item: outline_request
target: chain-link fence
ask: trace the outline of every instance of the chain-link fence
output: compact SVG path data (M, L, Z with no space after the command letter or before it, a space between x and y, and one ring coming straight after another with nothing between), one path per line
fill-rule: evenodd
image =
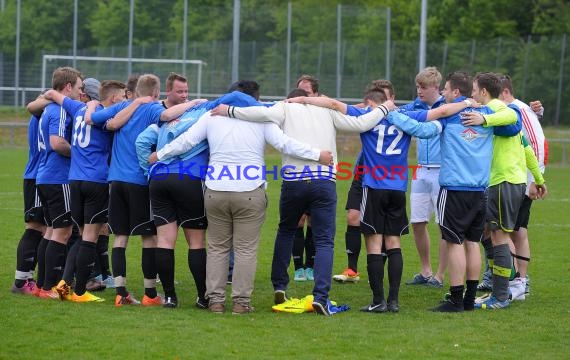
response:
M241 27L242 38L239 42L239 78L256 79L261 85L262 98L271 99L285 97L300 74L310 74L319 77L321 92L332 97L356 100L362 97L365 86L373 79L388 78L395 84L397 99L408 100L415 96L414 77L418 70L418 42L404 42L390 38L390 13L389 9L349 6L338 7L324 6L308 9L294 7L288 13L287 2L277 7L262 6L254 12L242 10ZM516 38L500 38L487 41L451 42L428 42L426 64L438 67L444 75L450 71L463 70L472 73L479 71L492 71L509 74L513 80L515 96L524 101L540 99L546 108L543 123L553 125L570 124L570 118L565 116L570 110L570 102L564 101L563 96L569 89L570 71L566 35L522 39ZM195 67L178 64L132 64L132 72L152 72L164 78L169 71L184 73L190 80L190 91L211 97L225 92L232 80L233 41L229 40L221 41L198 41L189 39L185 42L164 42L131 47L131 58L184 59L203 60L206 64L202 70L200 91L196 90L197 74ZM42 81L42 54L72 55L72 49L63 49L46 52L40 49L33 59L20 59L18 82L16 77L14 58L0 54L0 105L22 105L34 98L40 89ZM76 61L76 65L86 76L104 79L126 80L129 74L125 63ZM247 39L254 36L248 30L252 22L275 18L281 23L275 28L282 29L271 36L263 36L263 41ZM75 56L127 57L130 51L127 46L79 49ZM222 15L220 9L199 9L190 11L201 11L210 15L194 21L218 21ZM48 61L46 85L50 83L51 72L58 66L71 65L70 60L60 61ZM304 28L319 26L319 37L304 36Z

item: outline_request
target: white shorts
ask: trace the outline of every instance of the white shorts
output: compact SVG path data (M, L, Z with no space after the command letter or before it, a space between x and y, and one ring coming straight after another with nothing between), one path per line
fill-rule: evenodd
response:
M435 214L435 221L438 222L437 203L439 192L439 179L440 167L430 168L422 167L416 171L416 179L412 179L411 186L410 201L411 215L410 222L413 223L429 222L433 214Z

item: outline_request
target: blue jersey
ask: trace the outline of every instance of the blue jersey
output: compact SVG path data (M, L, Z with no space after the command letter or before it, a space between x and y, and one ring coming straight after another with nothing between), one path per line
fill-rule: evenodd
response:
M40 153L38 143L38 138L39 120L37 116L31 115L28 126L28 160L24 170L23 179L36 179L37 174L39 165L40 157Z
M160 120L161 113L165 110L160 103L154 102L139 106L128 121L114 135L113 140L111 164L109 170L108 181L119 181L141 185L147 185L147 180L143 171L139 165L137 156L135 143L138 135L146 129L150 124L157 124ZM127 107L133 101L125 101L91 114L93 123L101 126L123 109Z
M444 128L441 137L441 146L442 160L439 178L439 183L442 188L460 191L483 191L488 187L492 154L493 132L493 127L473 126L463 126L459 113L439 120ZM463 111L476 111L485 114L493 114L492 110L486 106L479 108L468 108ZM458 97L454 102L462 102L466 97Z
M361 133L364 161L364 170L363 185L372 188L402 191L406 192L408 177L408 164L407 160L411 136L425 138L437 136L441 131L441 124L437 122L420 122L407 116L401 112L392 111L373 128L367 132ZM419 120L425 121L425 115L421 119L420 113L416 115Z
M46 107L40 119L38 137L38 147L40 151L40 161L36 180L36 184L67 184L70 164L70 158L62 155L56 152L51 148L50 141L50 136L58 136L63 138L69 143L71 139L71 128L72 118L60 105L53 103L49 103Z
M241 92L235 91L224 95L213 101L208 101L193 107L186 111L179 119L171 121L161 127L151 126L139 135L136 144L139 163L145 174L149 171L147 160L151 152L152 145L156 145L156 151L160 150L167 144L194 125L201 115L221 104L245 107L250 106L263 105L250 96ZM167 173L181 173L190 175L194 177L203 179L205 170L209 159L209 151L207 141L205 140L187 152L160 162L153 165L153 169L150 169L151 175L157 179Z
M110 147L111 133L103 129L99 126L86 124L84 118L86 110L85 104L68 98L64 98L63 107L74 117L72 141L71 144L71 162L69 174L69 180L78 180L95 182L100 183L107 183L108 171L108 162ZM103 108L100 104L98 110Z
M140 134L136 141L136 149L140 166L146 174L150 171L150 176L159 179L160 177L170 173L182 173L190 175L197 178L203 178L202 172L208 163L209 157L208 144L205 140L187 152L173 157L161 162L155 163L149 170L148 157L152 151L152 147L155 146L157 151L186 131L195 124L199 117L208 111L204 108L199 109L193 108L184 113L179 119L173 120L159 127L155 124L151 125Z
M417 154L418 164L426 166L439 166L441 163L441 157L440 140L438 136L427 139L418 139L417 144ZM400 108L407 111L428 110L431 108L436 108L446 103L443 95L430 107L418 98L417 98L412 102L401 107Z
M517 122L511 125L497 126L493 128L493 134L497 136L501 136L508 137L513 136L519 133L522 129L522 115L520 109L516 105L512 104L508 104L507 106L515 111L517 115Z

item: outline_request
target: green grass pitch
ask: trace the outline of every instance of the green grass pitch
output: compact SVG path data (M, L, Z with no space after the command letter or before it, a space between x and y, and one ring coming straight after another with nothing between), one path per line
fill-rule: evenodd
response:
M269 205L262 235L253 302L255 313L239 316L230 314L216 315L193 307L196 293L186 262L187 243L179 236L176 254L176 278L180 283L177 288L181 304L178 309L132 307L114 308L114 291L107 290L101 294L107 301L99 304L80 304L43 300L10 294L10 288L14 277L16 247L23 230L21 174L26 160L26 150L3 148L0 153L0 261L3 265L0 274L0 359L191 359L239 358L337 359L401 358L405 359L480 358L520 359L527 357L542 359L561 359L569 357L570 313L567 302L570 297L570 251L568 214L570 210L570 170L559 167L548 168L546 175L550 193L548 199L534 203L529 229L532 253L530 268L531 294L525 301L515 303L507 309L456 314L433 313L428 310L438 303L447 289L434 289L401 285L399 314L362 314L357 310L371 300L371 294L367 283L365 255L360 254L359 269L363 275L360 284L332 285L331 298L352 307L350 311L328 318L307 314L277 314L271 312L272 294L270 267L274 239L278 221L279 181L271 181L268 188ZM335 241L335 274L346 266L344 232L346 223L344 207L349 181L338 181L337 231ZM140 240L132 237L127 251L128 265L128 288L139 298L142 294L142 274L140 268ZM403 283L420 269L412 235L405 235L402 240L404 259ZM299 298L311 293L312 284L291 282L288 293ZM269 155L268 163L279 163L279 156ZM430 229L433 244L437 231L432 223ZM432 264L436 263L436 250L432 248Z

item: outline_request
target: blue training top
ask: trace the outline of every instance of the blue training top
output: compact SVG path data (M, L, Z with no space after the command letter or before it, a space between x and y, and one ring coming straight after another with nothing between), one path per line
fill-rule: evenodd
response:
M69 98L64 98L63 107L73 116L74 120L73 132L71 146L71 162L69 174L69 180L76 180L89 181L99 183L107 183L107 179L109 170L109 156L112 134L98 125L94 125L86 124L84 118L87 107L82 102L76 101ZM103 105L99 105L97 109L103 109Z
M30 118L28 126L28 160L26 164L23 176L24 179L31 179L35 180L37 175L39 164L40 158L39 154L40 154L38 139L39 119L34 114Z
M113 135L112 158L109 170L108 181L119 181L141 185L147 185L147 180L145 175L138 162L135 143L139 134L152 124L157 124L160 120L160 114L165 110L159 102L155 102L140 105L135 111L129 120ZM120 111L128 106L133 101L125 101L91 114L93 123L102 126Z
M70 164L70 158L62 155L53 150L50 143L50 136L58 136L64 138L67 142L71 143L71 127L72 119L70 115L65 111L63 107L55 103L51 103L46 106L39 122L38 145L40 152L40 161L36 178L36 184L68 184L68 176Z
M417 144L417 154L418 164L426 166L439 166L441 163L441 153L439 137L438 136L428 139L418 139ZM433 109L445 104L445 98L442 96L430 107L425 103L421 101L418 96L412 103L401 106L400 108L408 111Z
M425 115L416 117L421 121L408 117L405 112L392 111L374 127L368 131L360 134L363 150L365 173L363 179L363 185L371 188L403 191L407 191L408 171L408 154L411 137L427 138L437 136L441 131L441 124L437 121L425 122Z

